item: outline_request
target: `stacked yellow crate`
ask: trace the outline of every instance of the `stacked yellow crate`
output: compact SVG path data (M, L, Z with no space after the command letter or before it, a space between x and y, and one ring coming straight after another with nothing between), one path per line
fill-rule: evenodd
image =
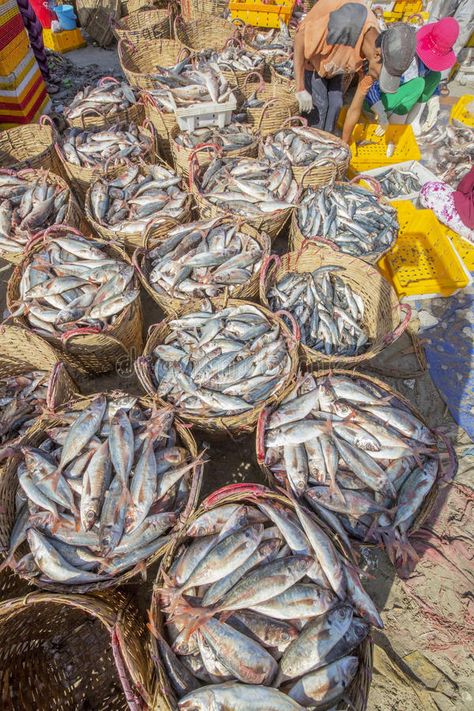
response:
M50 103L45 84L37 63L29 44L29 40L16 0L0 0L0 128L7 128L20 124L25 124L33 122L43 113L48 111Z

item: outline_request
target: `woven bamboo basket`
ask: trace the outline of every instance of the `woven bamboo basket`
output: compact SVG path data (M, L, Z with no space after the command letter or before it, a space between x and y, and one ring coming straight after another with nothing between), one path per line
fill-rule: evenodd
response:
M87 192L85 202L85 211L88 220L93 229L100 238L106 242L112 242L117 243L124 247L129 253L133 253L136 248L144 246L144 238L145 230L140 231L133 234L121 235L96 221L93 216L91 206L91 194L94 184L92 184ZM177 220L165 216L160 217L158 212L156 216L150 217L149 224L157 225L157 229L164 235L177 224L188 222L191 217L192 204L193 200L191 194L188 194L180 216ZM143 175L148 175L150 171L150 167L146 165L141 165L138 171ZM161 163L168 169L170 167L158 158L156 163ZM186 193L186 186L182 185L178 186Z
M438 452L444 451L448 454L447 461L441 460L441 465L438 474L437 480L427 496L407 534L409 536L422 527L434 506L439 490L440 484L444 481L450 481L457 471L457 460L452 445L443 434L430 428L431 432L436 436ZM321 367L313 367L312 372L315 377L324 377L330 375L339 375L363 381L376 386L386 393L389 400L393 403L397 400L403 405L425 425L429 427L427 421L412 403L399 392L381 380L370 375L355 370L335 369L327 370L324 363ZM275 483L275 476L265 464L265 452L264 437L266 421L276 407L266 409L260 416L256 431L256 453L257 461L263 473L269 482ZM371 543L364 542L364 546L371 546ZM361 543L357 539L353 539L355 544Z
M99 110L95 110L91 113L71 119L67 119L67 124L72 127L85 128L83 129L104 128L119 123L131 123L141 124L145 117L143 104L137 101L136 104L121 110L114 114L108 116ZM120 84L120 82L112 77L103 77L98 83L99 87L103 82Z
M301 343L300 347L304 361L315 364L324 363L333 366L337 364L341 367L356 366L371 359L400 337L407 328L411 315L411 308L405 304L400 304L393 288L376 269L362 260L306 241L297 252L292 252L279 257L273 254L262 268L260 276L260 302L270 309L267 297L268 290L287 273L295 273L312 272L319 267L331 265L345 269L337 274L357 294L361 297L364 303L364 312L363 327L369 338L370 345L367 350L357 356L328 356L324 352L315 350Z
M291 222L289 240L290 250L295 252L299 251L303 243L308 240L317 244L329 246L336 252L341 251L337 243L322 237L316 235L310 238L306 238L300 230L297 219L297 209L293 214ZM360 175L352 179L350 183L363 179L365 183L371 186L378 198L379 202L387 202L383 196L380 186L376 180L371 176L366 176ZM360 255L360 259L370 264L376 264L381 257L391 249L391 245L384 250L379 252ZM347 185L347 183L341 183L335 182L335 185Z
M270 61L269 65L270 77L271 82L280 85L284 87L288 93L296 93L296 84L295 79L291 79L283 75L277 71L272 63Z
M314 187L325 186L337 180L342 180L345 176L349 164L350 156L350 152L348 148L346 160L337 160L324 158L318 159L308 166L298 166L292 165L293 174L297 183L304 188L309 186ZM283 129L297 121L308 131L316 137L329 138L342 147L347 146L341 139L326 132L318 129L307 126L307 120L299 116L293 116L282 124L280 129ZM264 156L263 145L260 146L259 155Z
M184 421L195 424L199 429L211 435L221 436L227 433L237 434L253 432L260 413L268 403L280 402L292 388L294 379L298 366L298 342L295 335L288 328L280 317L261 306L256 306L268 319L272 323L278 324L286 341L291 361L291 368L287 377L268 400L263 401L247 412L235 415L219 417L208 417L192 415L177 408L177 414ZM151 355L155 347L165 341L170 332L168 322L172 318L168 317L158 324L150 327L147 340L142 357L138 358L135 364L136 373L145 391L152 397L161 404L166 405L166 401L157 396L155 383L150 364ZM240 306L247 302L237 299L229 299L225 296L209 300L216 308L224 308L228 306ZM181 312L181 316L200 308L201 304L194 302Z
M120 16L124 17L140 10L152 8L165 8L168 4L167 0L121 0L120 5Z
M169 67L177 63L183 46L178 40L161 38L154 40L144 40L134 43L129 40L121 40L118 45L118 54L121 67L128 82L134 89L151 90L163 87L155 78L160 76L157 72L157 66Z
M17 469L18 463L16 457L7 461L0 483L0 499L2 506L0 513L0 550L8 550L11 531L15 521L15 498L18 485ZM33 579L32 584L37 587L50 592L71 593L85 593L113 588L128 582L141 573L135 567L116 576L110 580L94 583L75 585L69 584L43 582L38 577ZM178 522L175 527L179 527L181 521L185 521L195 508L199 497L203 473L203 465L199 459L189 475L190 485L190 494L184 510L180 514ZM23 445L38 446L45 438L46 430L63 424L62 411L58 410L53 414L38 421L23 441ZM193 458L197 458L198 452L196 443L188 427L184 426L176 419L174 423L181 446L187 449ZM79 397L69 404L69 408L81 412L89 405L94 396ZM144 561L145 568L149 567L158 561L167 547L166 543ZM15 572L15 564L29 549L27 543L23 543L12 557L11 569ZM153 401L145 397L138 400L143 407L153 407ZM116 396L121 396L125 393L115 392Z
M174 4L170 3L167 9L149 8L143 8L128 15L113 23L113 31L118 40L127 39L133 42L144 40L153 40L161 38L169 39L172 35L173 25L173 14Z
M219 65L220 71L228 82L230 86L239 89L243 87L247 76L255 71L262 75L264 74L265 68L265 59L262 55L258 64L253 70L237 70L229 64L225 64L223 63ZM234 35L225 43L227 48L230 44L249 51L255 55L259 53L253 48L250 50L245 46L241 37Z
M136 250L133 257L133 262L142 285L150 296L160 307L166 315L176 316L184 309L189 307L191 301L197 306L203 300L188 296L184 299L180 299L170 294L163 296L156 291L149 282L150 266L147 256L147 250L151 249L167 235L157 234L158 230L155 226L150 226L144 236L144 248ZM249 279L246 284L236 286L231 289L227 288L222 290L234 298L250 300L257 296L260 270ZM250 236L258 242L262 249L264 260L269 257L271 246L270 238L265 233L259 232L249 225L242 221L239 225L239 231ZM228 224L235 224L235 220L227 218L222 218L216 221L215 225Z
M189 166L195 149L190 149L180 145L176 141L176 137L182 132L176 124L170 135L170 146L173 159L173 163L178 173L186 177L189 177ZM259 145L259 137L255 135L254 141L247 146L222 153L226 158L247 157L257 157ZM205 151L201 151L196 154L196 162L200 169L208 166L212 159L211 153Z
M298 103L294 95L290 94L284 86L277 84L264 82L263 78L258 72L253 72L248 74L240 88L240 92L244 100L248 98L256 91L257 97L265 102L263 106L258 108L250 108L246 109L248 121L255 131L264 137L267 135L276 131L282 126L283 122L298 112ZM257 83L247 81L252 78L257 78Z
M203 51L209 49L218 50L222 50L225 46L228 40L234 35L235 27L231 22L212 15L208 15L201 13L197 19L186 22L179 16L175 19L174 26L175 36L182 46L193 52Z
M115 369L119 373L127 371L131 359L141 352L143 345L143 336L142 331L143 319L140 296L120 313L114 323L101 332L94 327L72 329L60 335L45 338L56 350L63 361L74 371L85 373L104 373ZM33 254L40 250L48 240L66 232L80 234L76 229L63 225L54 225L40 235L32 242L22 262L16 266L9 280L7 290L7 307L12 313L19 301L19 289L21 277ZM103 248L106 253L129 264L130 261L125 252L116 245L103 243ZM16 323L32 331L27 322L23 316L15 319Z
M34 181L38 178L44 179L49 186L57 186L62 190L68 190L68 201L66 214L64 218L64 223L78 228L82 225L82 214L69 186L62 177L48 170L42 169L23 169L19 171L15 171L4 169L0 169L0 174L16 175L20 178L24 178L30 182ZM9 252L0 252L0 257L5 260L13 264L19 264L23 258L26 247L25 245L24 251L19 253ZM30 238L34 236L34 233L30 233Z
M186 531L190 523L206 512L223 505L233 503L254 505L261 499L281 504L294 512L294 505L288 498L262 485L246 483L227 485L214 492L204 500L188 521L186 526L177 533L172 544L164 556L155 581L149 614L153 626L166 640L167 636L160 600L159 590L164 584L164 576L169 570L180 548L186 541ZM359 656L359 667L355 677L346 691L346 695L350 702L353 711L365 711L372 677L372 659L373 645L369 635L352 654ZM166 672L155 637L151 633L150 638L151 649L157 677L153 701L151 707L155 711L178 711L178 700ZM352 561L351 552L346 550L321 519L314 515L318 523L332 539L340 554ZM336 708L349 708L345 705L337 704Z
M131 162L129 159L124 159L114 164L108 165L106 164L98 165L93 168L74 165L67 160L59 143L56 143L55 147L59 158L63 165L63 169L72 188L80 204L84 205L87 192L90 186L95 180L106 172L109 176L117 176L123 171L126 164ZM142 162L154 163L156 156L156 151L154 129L153 125L145 120L144 124L140 127L141 131L143 150L138 160L133 162L144 161ZM100 131L100 128L94 130Z
M227 0L181 0L181 13L185 21L199 19L203 14L212 15L219 17L224 17L228 10L228 4Z
M7 709L29 709L37 711L87 709L116 711L139 710L151 703L154 673L144 641L146 632L143 620L132 602L121 592L99 596L61 595L30 592L26 595L7 600L0 604L0 661L2 684L2 708Z
M178 130L178 126L174 112L167 113L162 111L151 94L144 90L141 95L141 99L145 107L145 115L155 129L158 153L170 166L174 166L173 156L171 148L171 135L174 130Z
M38 169L43 168L63 176L60 162L54 148L54 144L57 139L56 129L48 117L41 117L40 123L22 125L0 132L0 167L5 168L11 168L17 170L28 168Z
M191 158L190 163L189 184L194 196L201 219L211 219L222 216L232 217L234 220L243 217L228 210L223 206L214 205L200 190L200 178L204 168L197 169L196 162L198 153L205 151L218 149L218 147L208 144L195 149ZM293 211L293 207L290 206L286 209L278 210L273 213L265 214L261 217L244 217L246 223L252 226L257 230L266 232L272 240L276 238L284 228ZM218 150L217 155L221 156Z

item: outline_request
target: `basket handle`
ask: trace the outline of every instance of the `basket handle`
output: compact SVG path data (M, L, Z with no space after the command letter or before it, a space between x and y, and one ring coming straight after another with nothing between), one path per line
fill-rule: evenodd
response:
M331 158L319 158L307 167L303 173L300 182L300 190L304 189L303 188L304 180L308 174L312 169L329 165L332 167L332 175L330 181L327 185L332 185L336 181L337 177L337 169L338 167L335 161ZM297 198L301 197L301 191Z
M298 115L295 115L288 118L282 123L281 128L285 128L287 126L291 126L293 121L298 121L302 124L303 128L308 126L308 121L307 119L303 117Z
M404 313L404 316L400 323L393 331L389 333L384 337L383 341L385 345L390 345L395 341L404 333L408 326L412 314L412 310L410 306L404 302L399 305L400 310Z
M422 26L424 24L424 20L423 16L419 13L414 13L407 18L406 22L409 23L416 18L418 18Z
M244 483L230 484L210 494L202 503L202 507L206 509L211 508L217 505L222 501L235 494L240 494L244 496L261 498L267 495L269 490L265 486L258 484L251 484L243 482Z
M106 81L111 82L117 85L121 84L120 83L115 77L109 76L104 76L106 77L102 77L99 81L97 86L102 87Z
M195 173L197 161L197 154L206 150L212 151L212 150L216 153L216 157L222 154L222 148L216 144L208 143L204 143L202 144L198 144L190 153L188 160L189 164L188 187L191 192L195 183Z
M288 310L282 309L274 313L275 315L280 317L284 315L289 319L292 327L292 331L291 334L295 342L299 345L301 337L301 332L296 320L292 314Z
M120 40L118 48L119 56L121 53L121 46L128 47L128 50L132 52L136 52L138 49L137 45L135 45L129 38L125 38L121 40Z
M242 88L245 89L250 78L251 77L257 77L259 80L259 84L257 88L257 93L265 88L265 83L262 74L256 71L253 71L246 75L246 76L243 83Z
M264 440L266 424L271 411L269 407L264 407L260 413L258 418L256 430L256 451L257 461L259 465L263 464L265 460L265 445Z
M380 182L372 176L363 174L359 174L353 178L348 182L351 184L355 184L363 180L368 183L375 195L379 198L383 196L383 191Z
M144 257L146 253L146 249L143 247L137 247L134 252L131 258L132 264L134 268L138 274L141 279L147 281L141 267L139 260Z
M445 434L438 429L434 429L433 431L443 442L446 447L449 458L449 466L446 472L444 472L441 478L442 481L447 482L451 481L455 475L458 467L458 459L455 451L451 441Z
M152 219L146 224L143 235L143 249L148 252L149 246L149 241L151 237L151 233L152 229L155 225L159 224L165 219L173 224L173 228L178 226L182 224L180 221L172 217L166 216L165 218L161 218L157 220Z
M136 374L141 384L145 391L149 395L153 398L156 398L156 390L153 384L148 358L145 356L139 356L135 362L134 366Z
M268 274L267 274L271 263L274 262L276 267L281 265L281 260L279 256L275 254L270 254L264 259L260 273L259 281L261 289L266 293L266 282Z
M227 40L224 46L226 48L230 46L237 46L238 48L242 48L243 43L241 37L237 35L239 34L234 34Z
M263 120L269 108L279 101L277 97L273 97L266 102L262 108L256 130L260 131Z
M49 125L52 130L55 137L59 137L59 133L57 128L56 126L49 115L47 115L43 114L40 118L38 123L42 126Z

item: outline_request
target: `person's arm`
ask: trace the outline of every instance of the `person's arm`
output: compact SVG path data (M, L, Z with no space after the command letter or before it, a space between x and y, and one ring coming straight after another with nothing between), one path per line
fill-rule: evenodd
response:
M359 120L362 111L364 100L368 90L366 78L371 81L369 77L365 77L360 80L351 103L348 109L345 119L342 134L342 140L349 144L351 136L354 129Z
M305 62L304 49L304 28L296 32L294 43L294 55L293 59L294 65L294 71L296 87L296 92L301 92L305 90L304 75Z

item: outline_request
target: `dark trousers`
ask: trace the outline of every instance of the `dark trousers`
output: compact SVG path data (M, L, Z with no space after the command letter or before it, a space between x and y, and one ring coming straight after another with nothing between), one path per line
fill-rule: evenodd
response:
M338 75L334 77L327 79L322 78L314 72L305 70L305 89L312 95L313 103L313 109L308 115L308 125L330 132L333 132L339 113L343 103L343 94L342 90L343 80L343 75Z

